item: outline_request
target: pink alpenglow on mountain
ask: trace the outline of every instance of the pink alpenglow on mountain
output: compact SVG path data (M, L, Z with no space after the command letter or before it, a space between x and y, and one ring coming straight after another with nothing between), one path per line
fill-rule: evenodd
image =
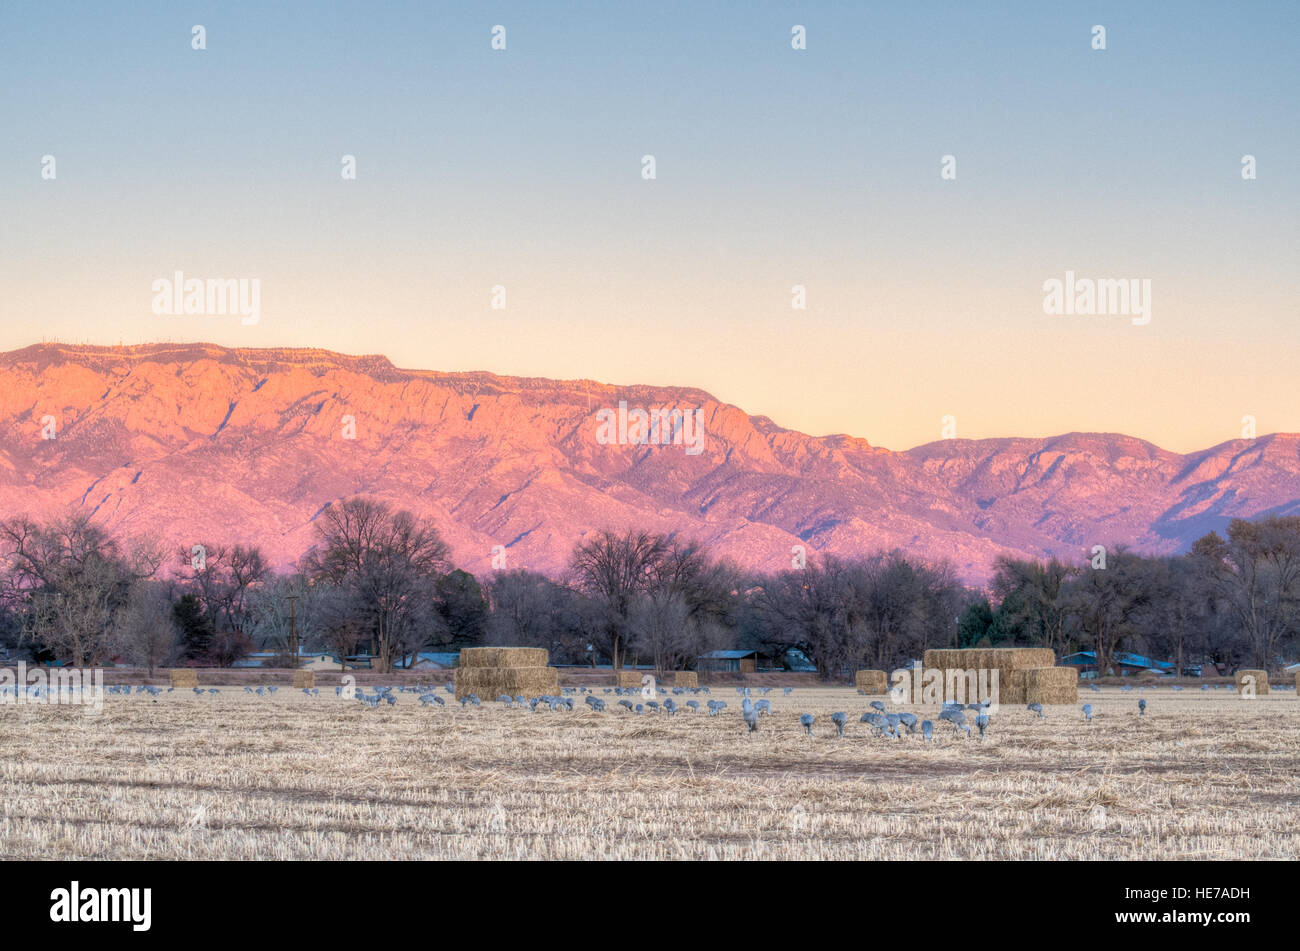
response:
M369 494L433 519L461 566L481 576L500 566L561 573L576 543L593 530L631 528L680 533L745 566L770 572L790 567L795 546L847 556L896 547L927 560L948 559L969 582L984 581L999 554L1084 560L1093 544L1125 543L1145 552L1176 552L1233 517L1300 513L1300 436L1279 433L1180 455L1124 435L1076 433L1041 439L946 440L895 453L846 435L815 437L793 432L693 389L396 369L384 356L356 357L309 349L229 349L207 344L162 344L121 348L39 345L0 355L0 516L87 513L114 532L162 541L177 550L199 542L254 543L283 568L313 544L313 521L326 504L356 494ZM661 425L642 433L638 409Z

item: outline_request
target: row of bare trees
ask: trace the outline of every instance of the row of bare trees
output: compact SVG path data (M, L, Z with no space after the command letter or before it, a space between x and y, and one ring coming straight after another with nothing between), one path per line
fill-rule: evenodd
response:
M1172 661L1178 670L1206 662L1233 668L1243 665L1270 667L1291 656L1300 644L1300 517L1269 516L1255 521L1232 520L1222 537L1214 531L1195 542L1188 553L1178 556L1143 556L1115 545L1102 561L1072 565L1053 559L1044 562L1000 559L991 586L992 600L975 600L962 616L959 637L962 645L1010 643L1052 647L1058 654L1076 650L1094 651L1100 671L1113 670L1117 654L1130 650Z
M316 543L291 574L276 574L256 546L211 544L183 551L169 572L159 551L115 539L82 516L42 524L20 517L0 524L0 636L29 646L42 658L92 666L119 657L152 669L180 661L229 665L257 647L288 659L300 645L346 657L365 649L383 670L406 664L421 649L489 643L546 647L556 663L651 663L661 671L681 669L716 648L744 647L778 658L796 648L828 678L864 666L890 670L932 646L1015 645L1094 650L1104 670L1123 649L1173 658L1179 669L1197 661L1268 666L1295 647L1300 630L1300 517L1231 522L1224 538L1211 532L1182 557L1144 557L1118 546L1098 565L1002 558L985 593L962 586L949 566L921 564L896 551L855 558L814 557L803 567L760 576L713 557L700 545L668 535L638 531L594 533L576 547L565 578L554 579L528 571L498 572L484 585L451 564L449 549L431 523L372 499L357 497L330 505L317 517Z

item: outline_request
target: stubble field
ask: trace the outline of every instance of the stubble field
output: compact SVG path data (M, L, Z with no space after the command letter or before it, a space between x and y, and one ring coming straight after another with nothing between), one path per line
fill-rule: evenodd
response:
M482 707L423 708L412 693L374 711L325 689L314 699L286 687L263 698L229 686L217 694L169 693L106 697L102 713L88 718L75 706L0 706L0 854L5 858L114 859L1107 859L1300 859L1300 702L1292 690L1248 700L1223 690L1081 691L1095 713L1087 725L1078 706L1048 707L1045 722L1023 708L1002 707L984 740L955 736L933 708L903 707L935 722L935 740L874 738L858 719L870 701L849 688L802 688L768 693L774 711L751 737L744 729L734 688L713 688L712 697L730 704L716 719L701 713L635 716L597 688L611 712L593 713L577 698L575 713L528 712L485 701ZM837 739L828 714L840 709L851 716L846 737ZM802 712L818 716L811 738L798 725ZM1136 713L1140 696L1150 704L1145 718Z

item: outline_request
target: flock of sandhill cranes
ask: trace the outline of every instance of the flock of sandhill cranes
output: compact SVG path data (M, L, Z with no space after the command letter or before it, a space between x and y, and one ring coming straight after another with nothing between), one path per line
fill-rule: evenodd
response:
M616 704L633 715L700 713L700 701L694 698L680 703L673 696L710 696L709 687L674 687L659 701L657 692L640 688L605 687L602 693L621 697ZM874 699L859 720L870 727L869 735L894 739L920 732L925 742L932 742L935 728L931 720L919 720L916 714L906 711L890 712L883 701ZM607 713L606 700L587 687L565 687L559 696L549 695L534 697L499 695L495 700L507 709L519 709L573 712L578 695L592 712ZM384 685L370 688L372 692L339 686L334 689L337 697L353 698L373 710L382 704L397 705L399 693L413 693L421 705L443 707L447 704L435 685L403 686ZM974 725L981 739L987 735L993 707L988 700L978 703L944 702L937 719L952 725L953 735L973 735L966 713L974 713ZM774 688L734 688L742 697L741 716L748 733L758 732L760 716L773 716L770 699L753 699L753 693L770 694ZM112 685L104 689L110 695L148 694L156 699L164 690L151 685ZM838 710L828 716L838 738L845 736L849 714ZM725 700L706 699L707 716L716 717L728 708ZM799 716L799 724L806 736L814 736L815 716L805 712ZM245 693L261 696L275 695L278 686L243 687ZM482 706L482 699L473 693L459 698L462 708ZM1047 716L1041 703L1029 703L1026 709L1045 721ZM1081 708L1084 721L1091 724L1093 717L1092 703L1084 703ZM198 696L220 694L218 688L189 688ZM1149 703L1142 697L1138 702L1138 715L1144 717ZM13 686L0 686L0 696L19 692ZM320 688L301 688L304 695L318 697ZM455 695L454 685L448 682L441 687L446 694ZM41 696L42 687L25 688L32 697ZM790 696L795 688L783 687L783 695ZM1201 690L1221 689L1217 686L1203 685ZM1100 692L1098 685L1089 684L1091 691ZM1126 684L1120 690L1131 691L1136 688ZM170 693L178 688L170 687L165 690Z

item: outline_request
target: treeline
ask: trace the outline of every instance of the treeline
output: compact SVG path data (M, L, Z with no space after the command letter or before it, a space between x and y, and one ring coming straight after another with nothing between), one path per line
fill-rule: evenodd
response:
M1178 671L1208 662L1229 669L1245 666L1272 668L1294 657L1300 644L1300 517L1271 516L1256 521L1232 520L1223 537L1214 531L1196 541L1188 553L1178 556L1143 556L1117 546L1078 566L1052 559L1045 562L1000 559L987 597L975 600L960 617L958 644L1048 646L1062 655L1078 650L1094 651L1101 671L1111 670L1120 652L1133 652L1173 663Z
M356 497L328 506L317 519L315 544L291 573L275 573L256 546L199 544L173 554L114 539L82 516L43 524L21 517L0 524L0 638L45 660L100 666L116 658L150 669L184 663L231 665L255 650L272 652L274 665L288 665L299 647L344 656L367 652L384 671L407 664L419 651L452 650L481 643L546 647L554 663L652 663L660 672L694 666L700 656L719 649L754 649L780 663L791 650L801 651L826 678L847 676L860 667L892 669L937 646L1047 646L1062 655L1078 650L1095 650L1105 670L1122 650L1174 660L1179 669L1197 663L1270 666L1295 647L1300 619L1300 517L1231 522L1224 538L1207 534L1183 557L1143 557L1118 546L1085 564L1002 559L986 592L961 585L949 564L925 565L897 551L848 558L824 556L770 575L743 571L693 542L646 532L602 532L579 544L560 580L529 571L497 572L483 582L452 565L447 546L431 523L372 499Z

